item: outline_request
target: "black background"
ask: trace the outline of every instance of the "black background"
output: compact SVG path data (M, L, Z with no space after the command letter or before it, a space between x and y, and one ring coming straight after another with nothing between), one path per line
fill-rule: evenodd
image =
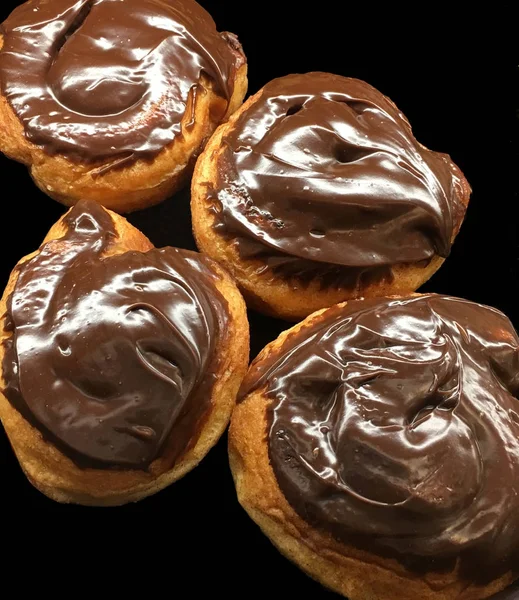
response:
M508 314L519 329L517 298L517 162L513 160L516 132L514 83L516 72L507 32L512 15L502 6L486 13L455 16L450 5L416 3L417 9L394 7L386 12L367 3L354 5L333 0L323 0L307 5L280 0L258 2L208 1L199 2L211 12L219 29L237 32L249 60L249 93L254 93L270 79L290 73L321 70L364 79L390 97L411 121L417 139L431 149L449 153L474 187L468 213L448 261L421 290L455 295L495 306ZM92 560L98 566L123 555L135 559L125 565L124 581L133 572L136 578L172 577L170 593L176 597L224 594L227 598L270 597L275 599L296 596L317 600L334 597L280 556L238 505L226 457L226 437L212 450L199 467L168 489L135 505L108 509L61 506L45 498L26 481L2 430L0 434L0 471L4 488L1 497L3 514L16 523L18 517L52 525L52 540L62 546L62 536L76 538L76 547L93 544ZM3 227L0 279L3 288L14 265L24 255L36 249L46 233L65 209L35 188L25 167L0 156ZM158 246L171 245L195 249L190 232L189 195L186 191L154 208L128 217ZM251 358L287 325L251 313ZM169 565L163 576L144 567L143 563L160 559ZM0 7L1 22L19 2L3 1ZM157 549L157 539L164 543L167 551ZM118 532L126 532L124 549ZM519 597L518 590L508 598Z

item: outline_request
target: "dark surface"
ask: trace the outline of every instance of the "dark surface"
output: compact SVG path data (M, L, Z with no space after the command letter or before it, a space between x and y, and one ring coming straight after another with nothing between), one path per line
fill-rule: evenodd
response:
M334 12L338 0L323 0L309 5L269 0L249 2L215 1L201 3L212 12L219 29L238 33L249 60L250 92L254 92L271 78L294 72L321 70L364 79L391 98L410 120L417 139L432 149L449 153L468 178L474 190L467 217L449 259L422 290L454 295L493 305L508 314L519 328L517 302L516 189L517 167L512 162L515 120L512 86L516 62L509 53L506 29L512 15L490 8L467 23L465 15L456 20L449 7L435 4L434 14L427 14L425 6L404 14L401 7L388 16L369 4L348 4L345 14ZM223 595L227 598L310 598L317 600L334 597L281 556L237 504L227 461L225 436L198 468L172 487L138 504L115 509L95 509L57 505L32 488L23 474L2 432L0 436L0 471L2 475L2 518L18 525L38 523L52 529L51 535L33 544L40 562L53 543L79 563L74 567L81 576L114 571L114 558L128 558L122 572L116 576L121 585L136 578L169 586L164 593L177 598L202 598ZM3 287L13 266L22 256L36 249L51 225L59 218L64 208L37 190L24 167L0 156L4 210L1 277ZM188 210L188 196L184 193L153 209L131 216L130 221L142 229L157 246L169 244L193 249ZM252 357L287 325L251 313ZM81 548L93 543L95 548L86 564L80 560ZM11 0L1 3L0 20L18 3ZM131 543L123 545L117 531L123 528ZM36 540L35 530L29 529L22 540ZM157 550L156 539L166 542L168 550ZM519 598L518 591L507 594L506 600ZM167 565L163 572L156 562L166 560ZM61 574L62 561L51 572ZM191 593L182 593L187 584Z

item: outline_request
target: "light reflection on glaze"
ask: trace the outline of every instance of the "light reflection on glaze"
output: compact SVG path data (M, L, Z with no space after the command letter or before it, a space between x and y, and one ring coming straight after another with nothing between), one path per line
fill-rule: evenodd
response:
M113 240L114 228L110 215L95 203L79 202L66 218L66 238L43 245L38 255L20 267L16 286L8 301L7 325L14 335L6 342L3 372L6 383L5 395L24 417L80 466L145 468L162 453L166 453L171 464L184 452L204 420L211 403L211 392L220 360L215 356L217 340L225 334L228 308L215 286L215 276L202 255L169 247L102 258Z
M324 73L310 73L277 78L265 86L259 99L244 112L223 140L224 147L215 188L208 191L218 213L216 229L235 239L242 256L267 258L271 266L283 272L316 271L335 266L367 271L401 263L427 261L436 255L445 257L449 254L454 233L465 211L460 201L462 194L462 175L447 155L427 150L415 140L408 122L392 102L371 86L361 81Z
M519 358L519 340L506 316L494 309L452 297L428 295L405 300L376 299L349 303L346 308L331 308L311 325L288 337L281 349L267 359L254 363L242 389L242 396L262 388L272 401L268 413L269 456L280 488L295 510L307 521L347 543L357 543L379 554L395 556L413 568L428 570L444 568L459 555L463 572L471 571L471 577L482 578L517 567L519 559Z
M245 59L233 34L218 33L210 15L193 0L30 0L17 8L0 28L5 40L0 55L0 88L24 126L27 138L50 153L59 152L71 157L94 161L124 155L131 157L155 155L178 135L190 91L197 85L202 73L213 82L215 92L221 96L213 108L215 124L223 117L233 90L236 69Z

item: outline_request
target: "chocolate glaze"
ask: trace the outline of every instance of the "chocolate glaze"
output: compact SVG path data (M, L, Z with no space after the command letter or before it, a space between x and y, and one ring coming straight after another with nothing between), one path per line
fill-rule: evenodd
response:
M61 153L72 159L94 161L118 158L113 166L121 165L121 157L128 159L152 158L178 135L190 93L205 93L199 78L203 74L212 81L214 90L221 98L213 108L215 123L223 117L233 90L236 70L245 60L236 37L227 33L218 33L210 15L193 0L30 0L14 10L0 28L5 40L0 55L0 89L23 124L26 137L50 154Z
M281 491L302 519L347 544L358 545L379 555L395 557L412 569L432 571L452 568L458 556L462 573L473 579L486 579L519 566L519 339L508 319L498 310L452 297L427 295L404 300L375 299L348 303L347 307L333 307L287 338L279 350L254 363L242 387L241 396L262 388L269 399L267 435L270 461Z
M44 244L34 258L20 266L16 286L8 300L6 327L12 334L5 344L3 367L6 397L27 420L79 466L98 468L145 468L160 455L166 456L170 467L195 440L211 404L211 392L219 367L217 348L226 334L229 307L215 286L215 276L205 257L189 251L167 248L108 256L114 236L114 225L110 214L93 202L79 202L65 218L67 230L64 238Z
M328 271L354 283L361 277L388 276L389 265L427 261L436 255L446 257L465 209L460 200L463 194L461 174L447 155L427 150L415 140L408 122L392 102L365 82L325 73L309 73L275 79L264 87L260 96L240 117L223 140L223 148L218 165L217 181L208 193L217 213L216 230L235 239L240 252L244 258L260 258L275 270L300 277Z

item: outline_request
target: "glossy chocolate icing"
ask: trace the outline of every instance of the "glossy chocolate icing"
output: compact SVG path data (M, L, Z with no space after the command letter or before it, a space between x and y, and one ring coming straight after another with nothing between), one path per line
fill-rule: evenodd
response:
M463 217L461 174L447 155L427 150L415 140L408 122L391 101L365 82L325 73L311 73L275 79L265 86L259 98L242 113L223 141L223 149L219 159L217 180L208 193L217 214L216 229L235 239L240 253L246 258L262 258L273 268L289 275L314 277L328 270L333 278L350 278L353 284L361 277L388 275L389 265L427 261L436 255L447 257L456 230Z
M471 572L470 578L489 578L519 566L519 339L507 317L495 309L452 297L426 295L404 300L376 299L348 303L346 307L333 307L285 340L280 350L254 363L241 391L243 395L262 388L269 399L267 436L271 464L283 495L303 519L345 543L357 545L383 556L395 557L412 569L430 571L452 568L457 556L463 573Z
M16 286L8 300L6 329L13 334L5 343L3 370L6 397L24 417L79 466L99 468L145 468L157 457L164 456L171 467L196 439L211 404L211 392L221 362L216 353L225 334L228 322L228 306L214 284L216 276L203 256L189 251L167 248L108 256L114 236L114 224L108 212L92 202L80 202L65 217L67 232L62 239L45 243L36 256L20 266Z
M179 134L190 92L200 94L205 90L199 82L202 73L212 82L214 91L221 97L213 107L215 123L223 117L233 90L236 69L245 61L235 35L217 32L211 16L193 0L29 0L14 11L0 28L5 40L0 55L0 89L23 124L26 137L50 154L60 153L74 159L93 161L112 159L152 158Z

